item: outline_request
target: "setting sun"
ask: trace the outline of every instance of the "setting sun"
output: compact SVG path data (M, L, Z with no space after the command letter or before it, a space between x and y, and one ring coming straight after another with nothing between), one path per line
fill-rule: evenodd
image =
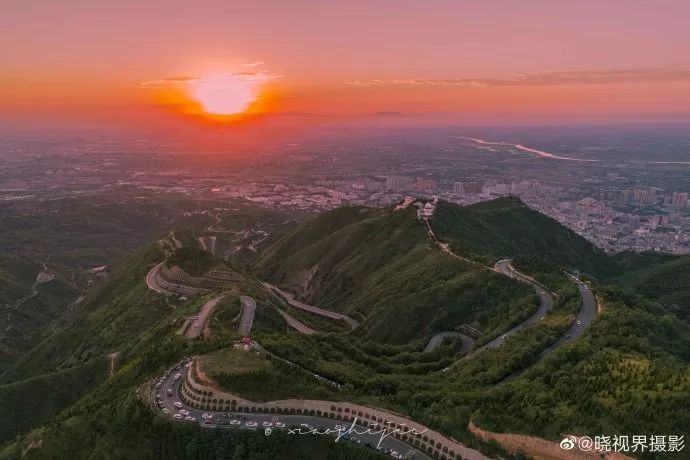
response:
M257 98L259 94L259 88L257 82L234 75L216 75L194 80L189 83L189 97L200 104L204 112L213 115L231 115L240 114L246 111Z

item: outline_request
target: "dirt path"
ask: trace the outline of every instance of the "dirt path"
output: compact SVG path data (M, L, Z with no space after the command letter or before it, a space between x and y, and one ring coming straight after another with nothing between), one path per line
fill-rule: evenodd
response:
M492 432L479 428L471 420L468 426L470 432L479 438L485 441L495 441L503 448L510 453L514 455L520 452L531 458L542 460L592 460L604 458L610 460L631 460L633 459L620 453L610 452L605 454L593 451L581 451L577 447L571 450L566 450L561 448L558 442L551 441L536 437L518 434L502 433Z

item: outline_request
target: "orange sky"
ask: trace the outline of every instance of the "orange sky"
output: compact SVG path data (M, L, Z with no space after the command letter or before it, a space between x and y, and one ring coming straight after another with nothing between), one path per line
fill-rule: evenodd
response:
M684 0L558 1L547 0L466 2L457 0L397 0L333 2L307 1L144 1L94 2L83 0L9 2L0 19L0 118L61 117L131 120L179 113L180 95L191 82L208 75L227 74L262 82L260 102L253 110L276 112L306 112L332 116L394 111L414 114L475 116L484 120L519 116L541 118L644 116L687 116L690 112L690 32L685 20L690 16L690 3Z

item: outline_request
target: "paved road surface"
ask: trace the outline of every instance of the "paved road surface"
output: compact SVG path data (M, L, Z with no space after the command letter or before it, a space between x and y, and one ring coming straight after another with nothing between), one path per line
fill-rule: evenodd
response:
M581 336L591 324L596 316L596 301L592 293L587 284L573 276L569 275L578 285L581 297L581 308L574 322L564 336L552 345L547 351L550 351L564 344L572 342Z
M458 353L462 355L466 354L473 348L474 344L474 339L462 333L449 331L447 332L442 332L433 336L430 340L426 347L424 348L423 352L430 352L439 347L442 343L445 338L461 337L462 341L462 346Z
M239 333L245 336L249 336L250 335L256 309L256 303L254 299L244 295L240 295L240 301L242 304L243 309L238 330Z
M174 379L177 373L183 374L188 370L183 367L177 370L172 369L166 374L160 387L154 390L154 400L159 400L162 407L158 406L160 411L165 407L170 413L166 415L170 420L177 421L172 417L181 409L189 411L189 416L196 418L194 422L178 421L182 423L195 423L205 427L211 428L232 429L234 425L225 425L231 420L238 420L242 422L236 429L253 429L266 430L262 425L266 421L272 424L271 430L281 429L275 426L275 422L281 422L287 427L307 424L314 428L322 427L326 429L335 430L335 425L344 425L348 427L352 424L345 421L306 415L258 414L241 412L237 413L229 413L209 411L204 411L185 405L179 397L182 378ZM421 460L432 460L428 455L391 436L384 439L381 443L382 448L395 450L403 455L414 454L414 459ZM375 447L379 443L380 435L372 434L352 435L352 439L358 439L362 445L368 444ZM204 423L203 414L211 414L210 423ZM257 422L258 427L254 428L249 427L245 424L250 421ZM364 431L366 427L357 425L358 431ZM175 403L183 404L181 408L175 408ZM172 395L168 395L168 389L172 390ZM302 429L307 432L307 427Z
M160 270L165 262L165 261L160 263L154 267L148 272L146 277L146 281L148 288L158 293L165 294L170 294L170 292L164 289L159 283L157 278Z
M568 343L572 342L581 336L591 324L596 316L596 301L591 291L586 283L582 282L574 276L569 275L573 281L577 283L581 296L581 308L575 320L564 336L560 337L555 343L541 353L533 363L529 367L539 362L549 353ZM526 368L507 376L502 382L506 382L516 377L526 370Z
M540 304L536 312L526 320L511 329L464 356L442 371L446 371L454 366L464 359L468 358L476 353L489 349L497 349L505 343L507 338L516 334L538 321L548 313L554 307L554 300L551 294L530 278L514 269L510 264L510 260L503 260L496 263L494 270L510 277L529 284L531 284L540 298Z
M345 321L354 329L359 326L359 322L343 314L324 309L303 303L294 299L292 295L271 284L266 282L261 282L266 288L282 297L287 303L294 307L322 316L332 319Z
M298 320L281 309L277 309L279 313L285 320L288 326L289 326L301 333L308 335L316 334L316 331L307 326Z
M192 339L200 336L207 321L210 315L217 304L224 296L224 294L208 301L202 306L198 316L198 319L192 320L184 333L184 337Z
M510 261L498 261L495 266L496 270L510 277L529 284L533 287L540 298L540 305L536 312L526 320L509 330L501 336L496 338L482 346L477 351L484 349L494 349L499 347L505 343L505 339L517 333L538 321L548 313L553 308L554 304L553 296L542 287L530 278L514 269L510 264Z

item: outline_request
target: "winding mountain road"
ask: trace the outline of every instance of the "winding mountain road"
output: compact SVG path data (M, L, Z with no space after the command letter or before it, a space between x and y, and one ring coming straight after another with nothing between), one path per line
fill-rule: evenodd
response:
M588 285L574 276L569 274L568 276L577 283L581 298L581 308L574 322L564 336L557 341L548 349L544 353L551 351L563 345L574 341L584 334L595 318L597 311L595 298Z
M461 338L462 342L462 347L458 352L461 356L470 352L474 346L475 340L465 334L459 332L449 331L446 332L442 332L437 334L432 337L422 352L426 353L434 350L440 346L445 338L453 338L457 337Z
M183 378L175 378L176 375L188 372L187 368L181 369L183 363L166 372L150 397L157 409L171 421L176 421L180 423L193 423L205 428L262 430L267 436L273 430L287 430L291 427L303 427L301 434L305 434L314 427L321 427L320 432L328 429L335 433L339 429L344 430L350 427L353 423L326 417L313 415L295 415L267 413L207 411L185 404L180 397ZM389 449L418 460L432 460L430 456L395 437L389 436L382 439L380 434L374 430L370 433L366 433L366 419L357 424L357 433L352 433L350 438L355 442L374 447L380 444L381 449ZM182 417L176 416L181 410L194 420L185 421ZM478 459L487 459L478 452Z
M146 278L146 282L149 289L154 291L160 294L170 295L172 293L164 288L163 287L158 280L159 273L165 262L164 261L155 266L147 273Z
M428 220L424 219L429 235L441 251L463 261L503 275L532 286L540 299L540 304L536 312L526 320L480 347L464 354L461 358L442 370L446 372L461 361L470 357L479 352L489 349L497 349L505 343L507 338L516 334L537 322L552 310L554 305L554 293L541 283L529 276L516 270L509 259L498 260L493 267L485 266L475 261L456 254L450 249L450 244L439 241ZM572 342L581 336L591 324L596 316L596 301L587 284L581 281L575 276L568 274L571 279L577 283L581 297L581 308L575 320L567 332L552 345L541 353L538 360L542 359L545 355L565 344ZM433 348L441 343L444 335L452 332L443 332L433 337L425 349ZM463 349L466 343L463 339Z
M242 313L240 321L238 328L238 332L244 336L248 336L250 335L256 309L256 301L252 298L245 295L240 295L240 301L242 305Z
M318 331L315 331L281 309L277 309L278 313L285 319L287 325L292 328L301 333L307 335L311 335L316 333Z
M267 282L261 282L263 286L271 292L278 295L290 305L296 308L325 317L336 320L341 320L347 322L350 326L352 330L359 326L359 322L352 318L346 315L314 306L295 300L294 296Z
M210 315L220 300L226 296L221 295L206 302L201 308L197 319L192 320L184 332L184 337L191 339L199 338L208 320Z

